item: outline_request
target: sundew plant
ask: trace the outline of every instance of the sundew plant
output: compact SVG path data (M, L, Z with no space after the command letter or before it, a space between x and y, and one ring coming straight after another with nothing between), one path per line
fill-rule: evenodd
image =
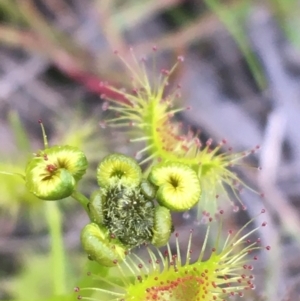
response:
M179 85L170 93L171 75L184 58L180 57L174 67L169 70L164 69L157 75L148 76L145 60L138 61L133 54L133 66L123 60L131 75L132 81L132 94L117 89L106 83L101 83L121 97L108 100L103 106L106 112L111 111L115 116L109 116L106 121L101 121L101 125L124 129L131 142L138 142L144 144L134 157L119 153L111 153L100 159L95 175L98 188L87 196L78 191L78 184L85 175L88 163L85 153L77 147L70 145L49 145L42 121L40 119L44 143L43 149L36 151L25 166L23 174L18 174L24 181L27 190L42 201L52 202L71 197L80 203L88 216L89 221L78 235L87 258L108 269L107 275L89 275L97 279L93 287L75 287L74 299L85 300L146 301L222 301L234 296L242 297L245 291L255 289L254 273L252 261L257 261L259 250L270 250L270 246L262 245L259 238L253 239L253 233L266 226L266 222L254 227L255 217L238 230L231 230L224 237L222 199L228 200L233 206L233 210L244 205L230 201L229 194L237 195L237 185L245 185L230 168L240 163L241 159L255 150L238 153L222 153L222 147L227 141L222 141L214 148L211 140L201 141L198 134L189 130L185 132L183 126L173 117L184 108L176 108L175 100L179 97ZM193 230L190 230L187 247L180 242L181 234L175 228L173 221L173 212L186 212L197 207L199 223L199 216L203 213L207 221L200 226L206 228L204 241L200 250L192 250ZM175 249L170 242L171 237L175 237ZM211 227L217 227L219 231L212 231ZM265 213L263 208L258 215ZM144 253L137 252L144 249Z
M190 128L185 132L183 124L175 119L177 113L191 109L190 107L182 108L177 108L175 104L180 96L180 84L175 85L170 82L171 77L178 65L184 61L183 57L179 55L177 63L169 70L163 69L151 79L147 72L145 58L138 61L132 51L133 65L129 64L121 57L130 74L132 81L132 89L131 93L121 91L109 86L110 89L123 97L118 99L109 99L104 108L111 111L115 112L115 117L101 122L102 127L106 125L116 128L127 128L131 142L140 143L141 148L136 154L137 159L142 158L138 163L146 168L146 174L150 173L150 177L156 186L160 186L159 195L161 196L167 186L161 184L165 181L170 182L171 178L181 177L180 191L177 189L173 197L180 198L183 202L188 199L185 207L171 209L180 211L189 209L197 203L199 217L202 213L213 215L218 211L218 207L224 199L230 202L234 206L238 205L231 201L227 191L231 191L240 205L244 206L238 194L239 188L247 185L230 169L235 166L240 165L243 158L255 152L260 146L256 146L251 150L238 153L233 152L229 146L228 152L222 152L222 148L228 142L224 139L214 146L212 139L201 141L199 137L199 131L193 132ZM185 174L178 175L182 172L170 165L179 163L193 170L200 183L200 197L197 190L193 196L186 194L195 192L184 183ZM165 169L167 175L160 177L157 171L161 168L156 166L159 162ZM152 51L156 52L155 46Z

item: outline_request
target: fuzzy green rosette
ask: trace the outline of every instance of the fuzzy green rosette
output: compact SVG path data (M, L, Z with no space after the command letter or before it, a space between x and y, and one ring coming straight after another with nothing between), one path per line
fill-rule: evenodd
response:
M77 182L81 179L85 172L88 164L86 157L83 152L75 147L69 146L54 146L49 148L44 149L28 162L25 172L25 176L26 186L30 192L39 198L45 200L57 200L65 198L69 196L73 193Z
M99 225L104 227L125 246L129 249L142 244L146 242L150 242L157 246L162 246L166 244L171 234L172 222L170 210L162 206L155 206L153 201L146 197L141 187L128 188L117 186L106 189L102 188L92 194L90 203L88 207L91 221Z

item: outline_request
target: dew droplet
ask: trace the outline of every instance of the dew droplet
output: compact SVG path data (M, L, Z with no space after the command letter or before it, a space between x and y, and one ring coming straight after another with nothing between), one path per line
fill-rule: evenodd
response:
M234 206L233 209L234 212L238 212L239 211L239 207L238 206Z
M106 128L106 124L105 121L100 121L99 124L101 128L105 129Z
M191 216L189 212L184 212L183 214L183 218L187 220L187 218L188 220Z

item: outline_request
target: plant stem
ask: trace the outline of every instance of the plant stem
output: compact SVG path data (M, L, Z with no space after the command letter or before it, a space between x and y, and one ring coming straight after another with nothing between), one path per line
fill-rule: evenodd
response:
M89 215L88 205L89 201L89 199L79 192L78 191L74 191L71 196L80 203L85 210L88 214Z
M66 261L63 242L62 231L62 217L57 202L49 201L45 203L46 208L45 212L45 216L48 224L48 228L51 239L51 251L50 255L52 260L52 265L51 270L49 274L52 275L53 289L55 295L63 295L66 291L66 280L65 265Z
M14 173L3 171L0 170L0 174L12 176L18 176L22 178L24 180L25 180L25 176L19 173Z

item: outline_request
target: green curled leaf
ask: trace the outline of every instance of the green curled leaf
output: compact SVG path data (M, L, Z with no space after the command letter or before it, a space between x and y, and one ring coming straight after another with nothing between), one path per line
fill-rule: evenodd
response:
M43 200L57 200L65 198L71 195L75 187L76 183L73 176L65 169L61 169L55 172L55 174L48 176L46 172L39 166L36 167L26 174L26 186L29 191L39 198Z
M154 220L153 235L151 243L157 247L161 247L167 244L169 240L171 234L172 224L172 220L170 210L162 206L157 206L155 209Z
M112 154L105 157L100 163L97 170L97 177L98 183L100 187L107 187L117 185L122 185L125 187L137 187L141 183L142 177L142 172L140 167L135 160L127 156L120 154Z
M107 229L94 223L90 223L85 226L82 230L81 235L81 242L84 249L88 255L90 259L94 260L100 264L104 266L114 266L117 262L121 262L125 257L126 250L124 246L116 239L111 238Z
M76 184L81 178L85 172L87 167L87 160L83 152L76 148L71 146L53 146L55 147L48 148L42 151L29 161L26 167L25 174L26 187L35 195L39 198L45 200L58 200L70 196L74 190Z
M103 210L103 202L105 197L101 191L102 190L97 190L92 194L90 203L89 204L89 208L91 221L100 225L103 224L104 219Z
M146 198L150 200L153 200L155 198L156 192L156 188L153 184L146 180L142 180L141 184L140 185L141 191Z
M64 145L66 146L54 146L45 150L49 161L53 161L57 164L58 168L63 168L69 171L75 179L77 183L82 177L85 173L88 166L87 158L83 152L77 148L72 146Z
M174 162L167 163L162 163L154 166L149 175L149 181L158 187L158 189L156 197L158 202L169 209L175 211L184 211L188 210L192 207L199 201L201 192L200 184L199 179L195 171L188 166L182 163Z

